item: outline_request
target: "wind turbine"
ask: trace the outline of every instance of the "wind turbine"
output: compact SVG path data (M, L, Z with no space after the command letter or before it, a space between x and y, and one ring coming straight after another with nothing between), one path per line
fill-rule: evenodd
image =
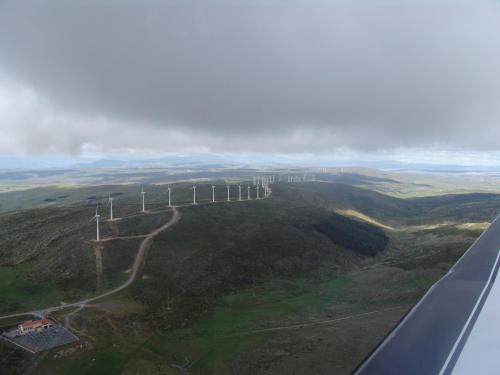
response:
M145 212L145 193L142 186L141 186L142 202L142 212Z
M167 187L168 193L168 206L171 207L171 188L169 184L168 185L168 189Z
M226 185L227 189L227 201L230 201L230 185L228 184Z
M239 201L243 200L241 198L241 184L238 185L239 195Z
M215 202L215 185L212 185L212 202Z
M257 183L256 190L256 199L259 199L259 186Z
M91 218L90 222L94 220L95 218L96 222L96 240L98 241L100 240L99 225L99 221L100 215L98 213L98 206L96 206L96 208L95 215Z
M196 185L193 185L192 190L193 188L193 204L196 204Z
M110 208L110 221L114 220L113 219L113 202L114 198L112 198L110 193L109 192L108 203L108 204Z
M250 200L250 185L248 185L247 188L247 200Z

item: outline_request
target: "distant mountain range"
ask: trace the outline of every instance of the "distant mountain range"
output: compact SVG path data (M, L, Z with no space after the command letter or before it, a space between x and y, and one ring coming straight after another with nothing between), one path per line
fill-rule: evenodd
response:
M191 154L187 155L171 155L154 158L105 158L97 159L62 157L0 156L0 170L35 170L58 169L106 169L159 168L202 168L206 169L235 168L261 168L270 167L274 168L301 167L328 167L353 166L398 171L413 171L451 173L482 173L489 172L493 173L500 172L500 166L468 166L453 164L404 163L398 161L384 160L380 161L344 160L325 159L320 157L316 158L302 158L290 156L274 155Z

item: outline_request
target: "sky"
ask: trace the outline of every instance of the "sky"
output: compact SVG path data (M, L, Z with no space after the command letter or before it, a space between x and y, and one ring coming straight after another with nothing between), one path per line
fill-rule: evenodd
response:
M0 155L23 155L29 157L127 155L157 155L173 153L213 153L307 155L311 157L350 155L354 158L396 158L413 161L498 163L500 159L500 1L460 1L357 0L344 1L264 1L260 0L212 1L51 0L39 1L0 0Z

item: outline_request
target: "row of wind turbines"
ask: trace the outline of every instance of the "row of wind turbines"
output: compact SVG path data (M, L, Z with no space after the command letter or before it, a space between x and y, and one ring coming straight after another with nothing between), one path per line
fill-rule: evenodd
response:
M255 199L261 199L259 190L264 189L264 195L262 198L268 197L271 193L270 185L275 182L275 176L253 176L253 185L255 186L256 194ZM96 221L96 241L100 241L100 218L101 216L98 211L98 206L96 206L95 214L89 222ZM109 217L109 221L114 221L113 212L113 201L114 199L109 192L108 202L106 206L110 209ZM141 186L142 209L141 212L146 213L145 204L145 197L146 193ZM171 201L172 188L167 184L168 200L168 207L172 207L172 199ZM192 204L197 205L196 196L196 191L197 187L195 183L190 189L193 191L193 197ZM212 192L212 203L216 203L215 194L216 185L212 184L211 186ZM231 186L235 185L226 184L227 194L227 202L231 201L230 194ZM242 185L238 183L238 201L242 201ZM251 200L251 187L248 183L247 188L247 200Z

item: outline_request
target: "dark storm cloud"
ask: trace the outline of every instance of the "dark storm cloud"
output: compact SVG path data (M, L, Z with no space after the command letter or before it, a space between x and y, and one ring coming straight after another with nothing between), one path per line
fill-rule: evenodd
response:
M61 1L1 1L0 6L0 72L10 80L33 90L52 111L64 113L64 121L45 120L45 126L72 139L73 149L84 143L106 143L90 137L98 123L90 121L86 132L67 125L72 118L105 119L114 124L107 129L116 133L116 142L131 148L142 146L136 136L138 127L146 127L159 136L165 130L208 150L232 147L255 151L264 140L281 151L331 149L341 146L363 149L422 146L439 144L472 148L495 148L500 118L500 7L498 2L336 1L327 2L245 1ZM283 143L265 140L266 135L283 138ZM27 137L24 142L36 142L36 137Z

